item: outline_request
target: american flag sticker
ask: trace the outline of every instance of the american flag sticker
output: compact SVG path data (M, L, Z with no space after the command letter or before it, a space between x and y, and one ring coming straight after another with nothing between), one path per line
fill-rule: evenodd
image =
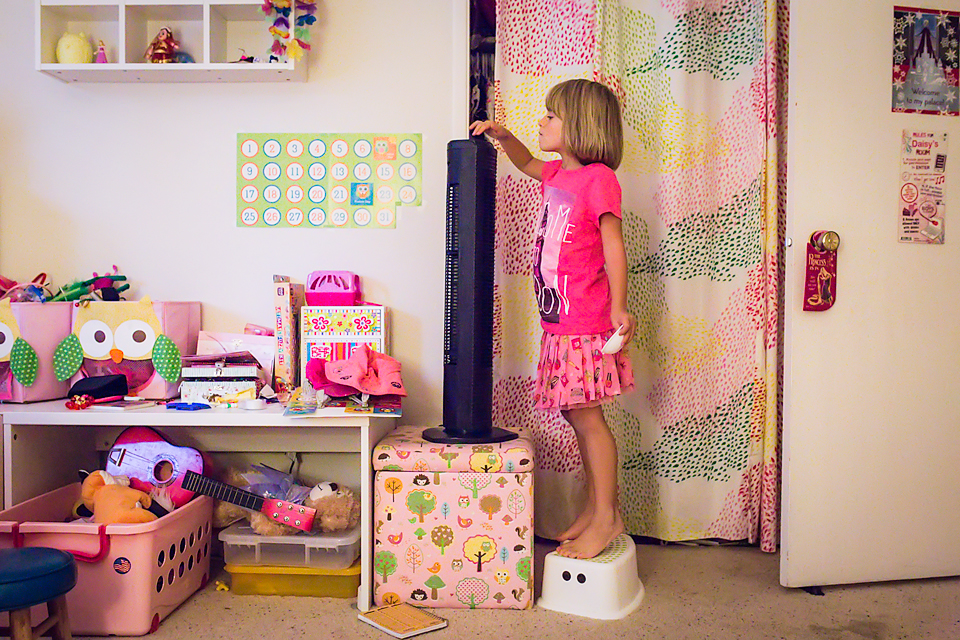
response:
M123 557L119 557L114 561L113 566L115 572L122 575L128 573L131 569L131 563L127 558Z

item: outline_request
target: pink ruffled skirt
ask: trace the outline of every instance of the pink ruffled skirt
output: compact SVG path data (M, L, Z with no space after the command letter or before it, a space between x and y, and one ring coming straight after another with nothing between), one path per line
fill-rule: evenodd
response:
M544 332L541 341L540 357L534 402L536 409L568 409L594 407L634 388L634 377L631 363L626 348L615 354L603 354L600 349L615 330L611 329L601 334L583 335L560 335Z

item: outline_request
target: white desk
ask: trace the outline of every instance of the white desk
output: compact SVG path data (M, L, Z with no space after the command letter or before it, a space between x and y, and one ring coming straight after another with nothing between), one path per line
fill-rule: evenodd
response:
M257 412L240 409L214 409L199 411L176 411L160 406L127 411L72 411L65 408L63 400L20 405L0 405L3 430L3 495L5 508L46 492L77 481L77 469L100 469L99 452L108 451L122 430L129 426L150 426L177 445L194 447L205 452L293 452L306 453L343 452L360 454L359 468L361 503L361 575L357 607L366 611L372 604L373 495L372 490L373 471L371 461L373 447L395 427L396 416L345 413L342 409L321 409L314 416L297 418L284 417L278 404Z

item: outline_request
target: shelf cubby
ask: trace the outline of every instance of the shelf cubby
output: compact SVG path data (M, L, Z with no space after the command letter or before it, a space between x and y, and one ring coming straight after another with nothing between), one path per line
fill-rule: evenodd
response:
M40 71L67 82L153 82L302 81L306 79L306 59L276 62L238 63L242 55L267 60L273 39L268 30L269 25L261 10L262 0L239 0L210 2L205 0L37 0L36 41L36 67ZM95 50L100 39L104 41L108 63L70 64L58 63L55 52L59 37L67 33L84 33ZM164 27L170 28L179 44L179 50L193 57L194 63L149 63L143 55L156 35Z

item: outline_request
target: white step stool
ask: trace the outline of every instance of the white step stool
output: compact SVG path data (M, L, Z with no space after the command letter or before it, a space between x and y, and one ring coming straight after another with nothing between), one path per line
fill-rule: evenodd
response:
M635 544L627 534L620 534L596 557L589 559L573 559L560 556L555 551L545 555L541 596L537 603L542 608L590 618L610 620L623 618L638 608L644 596L644 589L638 575Z

